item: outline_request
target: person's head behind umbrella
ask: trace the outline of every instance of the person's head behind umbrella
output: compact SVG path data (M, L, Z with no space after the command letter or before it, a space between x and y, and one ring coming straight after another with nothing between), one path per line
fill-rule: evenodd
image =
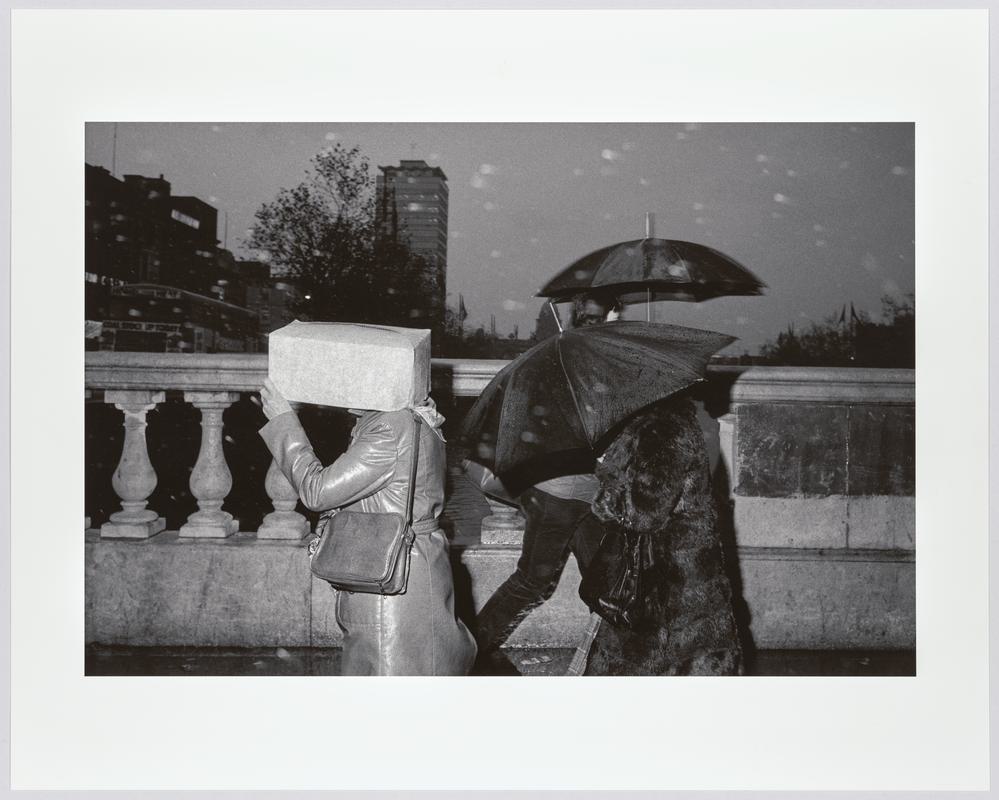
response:
M620 299L615 295L604 292L585 292L573 296L572 319L572 327L577 328L617 320L620 316L622 305Z

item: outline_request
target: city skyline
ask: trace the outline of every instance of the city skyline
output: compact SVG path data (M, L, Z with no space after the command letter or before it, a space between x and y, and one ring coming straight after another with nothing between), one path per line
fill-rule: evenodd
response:
M704 243L738 259L769 285L766 297L723 298L700 304L658 304L652 318L719 330L741 337L727 352L754 351L790 324L803 328L851 302L877 318L881 295L910 293L914 283L913 130L909 124L789 123L713 124L680 123L566 124L119 123L115 173L164 174L181 193L200 197L219 209L221 242L242 259L256 256L244 244L257 207L303 179L310 157L333 142L359 146L375 171L378 165L422 158L449 176L448 303L454 308L463 294L470 314L466 329L486 327L494 314L501 333L532 330L542 301L532 295L552 274L586 253L617 241L642 237L646 211L656 215L656 235ZM113 122L87 124L86 161L112 168ZM640 307L630 315L645 317Z

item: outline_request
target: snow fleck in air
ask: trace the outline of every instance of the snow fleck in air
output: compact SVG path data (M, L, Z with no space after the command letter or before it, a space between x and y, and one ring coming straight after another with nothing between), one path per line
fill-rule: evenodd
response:
M490 175L498 173L498 169L496 166L489 164L481 164L479 168L479 173L483 175Z
M699 130L701 126L699 123L687 123L683 126L687 132Z
M640 178L639 181L640 185L644 186L648 186L650 183L648 179L644 178Z
M863 255L861 262L862 266L869 272L876 272L879 268L879 263L876 257L868 252Z
M525 309L525 304L511 299L508 299L503 302L503 308L507 311L517 311Z
M544 406L539 404L532 407L531 412L534 416L542 417L547 415L548 409Z
M335 133L331 131L326 133L324 137L326 141L335 141L339 136Z
M523 431L520 437L522 441L529 443L533 443L538 441L538 437L533 433L529 431Z
M704 203L696 202L693 205L693 209L697 211L703 210L705 207Z
M317 257L322 256L322 252L318 249L313 249L312 251L312 255Z
M794 177L798 174L797 173L796 171L792 169L788 169L785 174L789 177Z
M608 148L604 148L601 153L601 157L605 160L612 161L618 160L622 154L617 151Z
M264 262L268 262L271 258L269 251L263 250L257 251L257 260Z
M275 654L278 658L283 659L287 659L291 658L291 654L285 649L280 647L275 650Z
M221 131L221 127L218 125L212 125L211 127L211 131L216 133Z
M451 232L451 237L455 239L459 239L463 237L463 233L460 231L456 230Z
M699 225L703 225L706 221L704 217L699 216L694 219L695 224Z
M224 437L224 441L229 442L227 443L234 444L234 440L231 435L225 435Z
M738 316L736 319L736 324L741 325L745 325L749 323L749 318L745 316Z
M142 311L138 309L134 308L130 308L127 312L129 316L133 317L137 317L142 316Z
M773 197L774 201L778 203L785 204L789 204L790 202L789 198L785 195L781 193L775 193Z
M676 139L679 140L686 140L688 137L687 133L680 131L675 134Z
M431 152L428 157L432 161L439 161L440 158L440 154L435 152Z
M601 167L600 174L604 176L612 176L617 174L617 170L612 166L606 165Z
M470 181L470 185L474 188L478 189L483 188L488 184L486 180L481 174L477 173L472 176Z
M491 211L496 208L496 204L491 201L487 201L483 203L483 208L487 211Z
M411 212L416 212L424 210L424 204L417 202L410 202L407 206L407 210Z
M578 176L576 177L581 176L585 174L583 169L579 168L575 168L574 170L573 168L573 175Z
M823 247L826 245L826 241L822 239L819 239L815 241L815 246L818 247Z
M217 196L211 195L208 197L209 203L216 204L219 202L219 198Z
M609 392L609 387L605 384L601 382L596 382L593 386L594 392L601 394Z
M769 169L765 168L764 167L761 171L762 176L763 175L770 175L771 173Z
M905 167L899 166L894 166L891 171L892 175L902 176L907 175L908 171Z
M574 277L578 280L585 280L591 277L589 271L583 269L579 269L574 272Z
M819 233L826 231L823 225L817 223L813 225L813 231Z
M764 154L758 154L755 159L757 163L765 163L769 162L768 156Z
M624 142L622 145L622 150L625 151L629 151L629 152L634 150L636 146L634 142Z
M491 258L496 259L501 257L501 251L495 249L491 251L490 256Z

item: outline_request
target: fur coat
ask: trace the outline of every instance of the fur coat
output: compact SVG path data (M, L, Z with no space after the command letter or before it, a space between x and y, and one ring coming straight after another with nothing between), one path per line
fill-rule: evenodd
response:
M594 512L608 528L599 552L579 591L592 609L616 622L603 621L591 648L586 674L609 675L725 675L742 673L742 656L733 612L731 588L724 566L704 438L692 403L682 397L664 400L632 418L608 446L595 471L601 487L593 503ZM631 590L632 603L625 613L607 613L612 606ZM621 575L631 569L622 587Z

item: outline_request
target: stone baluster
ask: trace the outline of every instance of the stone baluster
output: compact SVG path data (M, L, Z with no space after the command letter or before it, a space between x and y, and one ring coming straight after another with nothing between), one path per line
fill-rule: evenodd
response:
M257 533L258 539L301 539L310 532L307 519L295 510L299 495L272 459L265 478L265 490L272 503L275 510L266 515Z
M484 496L492 512L482 520L480 538L482 544L491 545L499 545L518 546L522 544L526 521L516 506L498 501L488 496Z
M232 476L225 459L222 445L223 411L239 398L238 393L226 392L185 392L184 399L201 411L202 438L199 454L190 478L190 490L198 502L199 510L190 515L187 522L179 529L179 536L186 537L223 538L237 533L239 522L221 508L224 500L232 487Z
M122 510L111 514L110 520L101 527L101 538L128 538L139 539L150 538L165 528L165 520L154 511L146 508L148 500L157 483L157 478L148 455L146 436L146 413L166 398L163 392L138 391L106 391L104 400L123 412L125 433L121 458L112 478L112 486L121 500Z

